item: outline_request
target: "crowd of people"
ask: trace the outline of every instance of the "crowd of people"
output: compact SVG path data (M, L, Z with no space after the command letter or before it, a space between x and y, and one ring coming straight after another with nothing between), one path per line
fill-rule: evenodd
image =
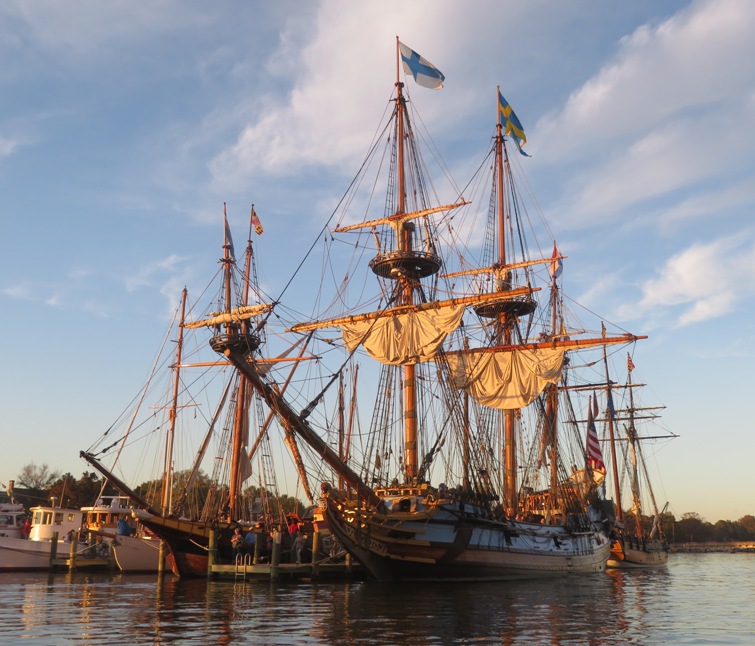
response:
M248 554L262 562L269 562L272 556L273 546L276 540L280 541L279 562L300 564L310 562L312 558L313 537L311 533L305 531L295 520L287 527L281 523L271 531L264 530L259 524L249 528L244 532L240 526L236 528L231 539L234 559L242 555Z

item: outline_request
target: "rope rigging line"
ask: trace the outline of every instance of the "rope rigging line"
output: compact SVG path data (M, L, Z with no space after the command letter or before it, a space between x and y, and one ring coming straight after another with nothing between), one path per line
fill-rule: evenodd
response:
M280 292L278 298L274 301L278 304L300 271L305 262L319 242L321 237L328 229L330 223L338 212L341 206L362 174L362 172L367 165L370 158L380 142L383 134L376 138L357 173L351 181L345 192L336 205L328 219L318 232L313 242L298 265L289 279ZM389 124L387 124L383 132L386 130Z

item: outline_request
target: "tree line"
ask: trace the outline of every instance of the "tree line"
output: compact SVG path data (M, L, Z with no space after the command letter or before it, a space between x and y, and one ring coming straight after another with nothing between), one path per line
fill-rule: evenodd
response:
M73 508L92 506L100 495L117 495L116 491L109 485L103 486L103 479L93 472L84 472L78 479L69 473L62 474L52 470L45 464L39 466L32 463L24 466L16 480L16 485L27 490L28 505L44 505L54 500L56 505ZM696 512L686 512L678 519L671 513L661 514L661 526L668 542L674 544L701 542L755 541L755 515L746 515L736 521L720 520L714 523L707 522ZM192 497L185 496L183 492L188 472L177 472L170 497L174 504L172 511L178 515L197 517L208 500L221 495L207 476L200 472L192 488ZM297 499L286 495L278 496L271 503L269 491L255 487L248 487L242 495L248 505L247 510L251 513L269 512L272 505L278 513L303 513L304 504ZM134 491L154 507L160 508L162 499L162 480L154 480L140 484ZM654 523L652 518L643 516L641 523L648 532ZM633 522L632 513L626 513L625 526Z
M69 473L61 474L52 470L45 464L38 466L32 463L24 466L15 481L14 495L28 507L52 504L57 506L76 509L94 505L99 498L120 493L95 472L86 471L78 478ZM177 516L198 518L215 501L227 499L227 487L218 487L207 475L200 471L192 483L190 496L186 494L189 471L179 471L173 475L171 489L168 496L163 496L163 481L159 479L144 482L133 489L137 495L155 509L162 509L164 500L170 501L170 513ZM301 515L306 507L301 501L287 495L276 495L261 487L249 486L242 493L242 503L249 519L264 515L279 519L290 513Z

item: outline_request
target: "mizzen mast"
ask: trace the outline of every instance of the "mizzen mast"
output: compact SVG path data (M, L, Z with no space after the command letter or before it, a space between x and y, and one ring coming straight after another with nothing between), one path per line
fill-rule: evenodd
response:
M532 290L529 286L517 289L513 283L515 268L508 265L506 232L507 216L505 196L505 180L504 171L508 166L508 159L504 143L504 126L498 99L501 88L496 88L497 120L494 144L495 167L494 188L496 195L495 231L497 244L497 260L494 265L496 278L495 292L510 298L480 305L474 308L479 317L491 319L496 322L493 339L495 345L513 346L514 340L513 331L520 317L532 314L535 309L535 303L531 296ZM504 499L507 512L512 515L516 513L518 492L517 471L516 425L517 414L515 409L505 409L502 415L504 447ZM516 263L518 267L527 267L530 263ZM519 296L511 296L516 292L522 292Z

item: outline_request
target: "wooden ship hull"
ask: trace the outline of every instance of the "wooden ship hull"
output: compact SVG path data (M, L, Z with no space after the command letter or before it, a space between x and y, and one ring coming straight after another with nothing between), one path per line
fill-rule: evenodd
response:
M562 525L550 525L486 518L479 508L461 506L454 502L436 505L426 511L377 513L368 512L328 499L325 513L330 529L347 550L362 564L373 578L383 582L407 580L481 581L508 580L565 574L601 572L605 570L610 550L610 540L602 533L591 527L568 529Z
M611 547L611 552L607 564L609 568L631 569L638 568L653 568L667 566L669 549L663 542L657 540L643 541L638 543L636 538L631 542L623 537L614 541Z
M139 522L161 539L167 545L169 552L166 559L168 565L176 576L188 578L207 577L211 531L216 531L218 558L231 561L233 557L230 539L237 524L224 522L213 523L158 516L141 511L135 512Z

